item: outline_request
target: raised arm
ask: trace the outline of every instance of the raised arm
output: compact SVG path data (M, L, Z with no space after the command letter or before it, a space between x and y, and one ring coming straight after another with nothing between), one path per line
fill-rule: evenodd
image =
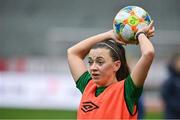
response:
M88 38L84 40L83 40L75 45L68 49L67 54L69 66L73 77L76 82L80 76L86 71L87 71L87 68L83 60L84 60L84 59L89 52L92 46L98 42L99 42L110 39L113 37L113 32L111 29L110 31L96 35Z
M138 31L137 34L138 32L141 33L137 36L138 38L139 44L141 52L141 56L134 68L132 69L131 76L135 85L138 86L143 86L144 82L146 78L151 65L155 54L154 48L151 42L148 38L149 37L150 37L154 36L154 31L153 22L151 22L151 24L149 26ZM148 37L146 37L147 35Z

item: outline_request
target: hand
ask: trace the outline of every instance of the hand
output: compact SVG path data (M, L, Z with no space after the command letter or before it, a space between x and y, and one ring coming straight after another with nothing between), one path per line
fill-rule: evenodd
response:
M143 28L138 30L136 33L136 34L140 32L144 32L148 39L154 36L155 32L154 23L154 21L151 21L151 22L148 26L144 27Z
M154 36L155 34L155 32L154 21L152 21L149 26L149 29L147 33L147 37L150 38Z
M126 40L124 40L117 35L114 31L115 30L111 30L109 31L108 32L109 36L110 34L110 38L123 45L124 45L128 44L124 41Z

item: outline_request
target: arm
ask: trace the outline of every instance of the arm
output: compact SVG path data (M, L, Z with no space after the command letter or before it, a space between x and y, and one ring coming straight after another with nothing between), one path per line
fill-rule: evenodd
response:
M73 77L76 82L80 76L85 72L87 71L86 65L85 65L84 61L83 61L86 56L89 52L92 46L98 42L104 41L112 38L113 34L113 32L111 29L110 31L96 35L88 38L80 42L68 49L67 54L69 66Z
M154 48L151 42L146 36L145 34L139 34L138 39L141 52L141 57L138 61L134 68L132 69L131 76L133 81L136 86L143 86L144 82L146 78L151 65L153 60L154 56L155 53ZM147 34L148 37L152 37L154 35L154 31L153 22L151 22L151 24L149 26L138 31L137 33L143 31L141 32L147 33Z

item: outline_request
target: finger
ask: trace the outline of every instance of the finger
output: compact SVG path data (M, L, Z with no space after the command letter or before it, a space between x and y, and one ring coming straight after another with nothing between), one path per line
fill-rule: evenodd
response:
M112 39L113 39L117 42L123 45L124 45L128 44L124 41L126 40L124 40L119 36L116 34L115 35Z
M126 45L126 43L118 40L117 42L123 45Z
M128 44L124 43L122 44L120 44L126 46Z
M155 30L149 30L147 33L147 35L149 35L155 32L153 31Z
M147 34L147 38L150 38L154 36L156 34L154 32L150 34Z
M152 29L149 29L147 33L147 35L149 35L155 32L155 29L153 25Z
M148 29L153 29L154 25L154 21L152 20L148 27L150 28Z
M156 32L154 31L156 30L152 29L147 32L151 33Z
M149 36L146 38L150 39L154 36L151 36L153 35Z
M152 37L156 34L153 33L149 35L148 36L148 37Z
M151 30L154 31L155 31L155 27L153 26Z
M153 36L156 34L154 33L150 34Z

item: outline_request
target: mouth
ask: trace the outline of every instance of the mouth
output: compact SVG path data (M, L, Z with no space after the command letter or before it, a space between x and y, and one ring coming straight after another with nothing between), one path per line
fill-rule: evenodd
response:
M98 79L100 75L95 73L93 73L91 74L93 79Z

